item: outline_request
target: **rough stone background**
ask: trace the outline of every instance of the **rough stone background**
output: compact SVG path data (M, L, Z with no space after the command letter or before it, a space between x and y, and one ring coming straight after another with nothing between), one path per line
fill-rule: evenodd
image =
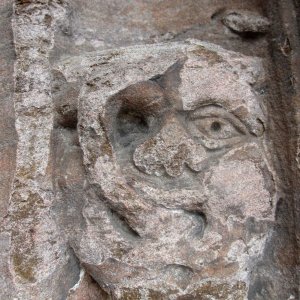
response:
M268 92L272 93L272 100L269 104L270 127L268 139L273 143L273 158L276 168L281 195L276 214L277 222L262 263L253 274L253 282L248 299L299 299L300 192L299 107L300 53L299 49L300 11L299 2L290 0L250 1L233 0L227 1L189 0L185 1L175 0L157 1L135 0L131 1L77 0L2 0L0 4L0 79L1 111L0 136L0 277L0 299L100 299L105 297L89 277L83 282L88 288L79 296L73 287L80 278L88 275L79 273L79 268L71 249L65 245L64 238L57 230L59 213L53 212L52 207L58 207L56 201L56 181L67 189L72 184L79 190L83 186L82 169L76 131L76 104L73 100L78 95L78 86L65 84L65 89L55 88L64 84L59 74L51 71L51 66L64 57L99 50L127 45L180 40L195 38L216 43L227 49L264 58L273 84ZM248 10L267 17L271 23L266 34L261 26L258 32L244 32L242 27L233 32L222 20L226 14L237 10ZM78 157L78 165L60 165L58 158L64 156ZM72 174L68 182L63 182L63 171ZM64 202L59 208L64 210Z

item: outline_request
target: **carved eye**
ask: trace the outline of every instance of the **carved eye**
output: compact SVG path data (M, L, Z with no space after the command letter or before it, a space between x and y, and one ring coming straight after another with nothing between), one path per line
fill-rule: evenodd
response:
M214 139L229 139L240 135L242 132L237 128L228 120L222 118L210 117L206 117L204 118L195 120L194 122L198 130L200 130L203 134L209 138Z
M209 107L204 107L193 112L190 118L189 126L193 135L193 137L206 147L209 149L217 149L230 146L242 140L248 133L247 129L243 123L230 113L220 107L208 106Z

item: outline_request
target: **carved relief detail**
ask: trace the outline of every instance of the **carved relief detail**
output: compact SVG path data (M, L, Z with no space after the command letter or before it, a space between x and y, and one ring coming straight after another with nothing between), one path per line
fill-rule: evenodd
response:
M236 287L236 299L242 299L247 292L248 276L251 271L250 261L258 260L274 218L274 187L266 189L266 178L273 179L265 156L264 133L267 127L263 103L257 87L265 80L261 60L225 50L215 45L194 40L185 42L131 47L102 52L86 58L79 67L70 60L64 62L58 67L70 82L80 74L85 76L79 99L79 133L89 185L83 214L86 222L86 231L75 238L75 252L88 272L102 288L118 299L124 299L128 293L138 293L137 300L155 292L163 298L193 295L209 284L212 293L219 288L224 292Z

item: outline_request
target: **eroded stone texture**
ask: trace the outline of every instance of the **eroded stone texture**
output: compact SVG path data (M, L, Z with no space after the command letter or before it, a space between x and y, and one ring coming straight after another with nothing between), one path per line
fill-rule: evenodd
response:
M295 226L297 174L294 169L296 149L294 142L297 131L292 102L296 106L297 76L289 70L290 60L297 66L296 44L290 32L288 14L281 18L284 2L292 4L286 0L275 1L189 1L16 0L13 8L5 1L4 27L11 12L15 58L8 47L2 47L0 73L6 77L0 85L0 92L4 99L1 108L5 115L1 124L1 163L0 216L4 218L0 226L0 299L66 299L70 300L117 299L297 299L297 290ZM4 40L9 39L9 30L0 29ZM13 83L12 64L13 58L15 93L10 99ZM17 152L15 156L15 139L13 123L18 137Z
M49 53L53 46L55 20L63 14L63 6L56 1L16 1L12 23L16 56L14 79L15 86L14 93L15 125L18 137L18 144L16 158L16 165L8 215L4 221L4 229L9 232L8 238L10 250L9 265L10 273L13 279L14 289L10 290L10 298L29 299L44 299L64 297L68 292L70 285L75 284L79 271L75 259L68 251L58 229L52 209L55 198L52 187L50 166L50 145L53 122L53 104L51 94L51 70L49 66Z
M2 224L4 219L7 214L8 207L15 166L15 156L17 140L14 124L13 91L13 66L15 57L12 36L11 19L13 12L12 1L8 0L5 0L0 3L0 61L0 97L1 101L0 112L1 117L0 128L0 267L1 271L0 276L0 298L8 298L13 290L12 277L9 270L9 234L2 229Z
M77 55L87 51L92 51L129 45L181 40L189 38L194 38L214 42L224 46L228 49L240 49L248 53L260 52L265 54L266 44L262 39L242 40L239 35L231 32L220 22L227 10L248 10L255 13L263 14L265 1L259 0L246 1L236 0L203 0L199 1L191 0L154 0L150 1L138 0L127 1L119 0L106 1L102 0L85 1L84 6L81 0L70 0L67 18L60 22L56 33L54 50L51 56L54 61L59 57L67 55Z
M250 11L238 11L240 10L236 11L228 12L224 18L223 19L224 24L230 28L232 30L241 33L266 33L268 30L270 26L270 21L266 18Z
M218 46L194 40L184 42L122 48L67 60L57 65L57 69L71 82L84 75L85 81L80 80L82 87L79 99L79 137L88 178L83 211L85 229L72 234L73 248L83 266L106 292L115 298L156 299L151 293L165 299L203 298L215 295L221 299L242 299L246 297L252 267L263 252L265 243L272 227L276 195L271 166L265 157L264 132L267 126L264 105L258 87L264 83L264 72L261 60L225 50Z

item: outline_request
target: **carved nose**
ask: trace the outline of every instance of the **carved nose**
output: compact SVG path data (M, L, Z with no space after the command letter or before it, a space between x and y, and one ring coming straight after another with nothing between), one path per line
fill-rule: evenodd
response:
M201 146L195 144L178 120L173 115L166 123L157 135L151 138L136 148L133 157L135 166L141 171L150 175L160 176L166 173L172 177L176 177L181 175L183 171L185 163L193 169L197 171L197 166L202 159L205 151Z

